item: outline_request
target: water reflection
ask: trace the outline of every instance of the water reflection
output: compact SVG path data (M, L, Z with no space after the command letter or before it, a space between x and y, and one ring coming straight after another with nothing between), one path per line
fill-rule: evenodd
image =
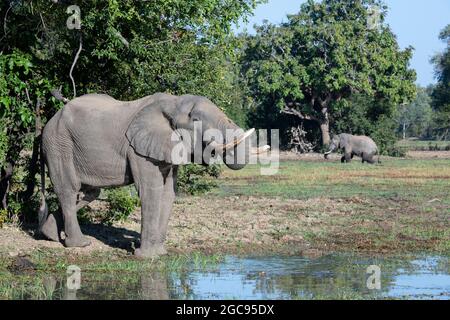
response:
M170 299L168 285L167 277L161 273L156 272L145 275L140 275L140 285L141 291L139 295L140 298L146 300L166 300Z
M36 291L36 285L21 288L23 294L13 296L18 299L194 299L371 299L394 298L429 299L450 299L450 274L448 257L430 257L411 259L388 258L380 259L355 257L343 255L332 255L313 260L297 257L240 258L228 257L221 263L198 271L193 264L182 271L174 272L152 272L141 274L130 272L83 272L80 290L67 290L66 275L44 275L40 280L38 274L33 276L42 284L43 290ZM366 285L368 276L366 272L368 265L378 265L381 270L381 290L369 290Z

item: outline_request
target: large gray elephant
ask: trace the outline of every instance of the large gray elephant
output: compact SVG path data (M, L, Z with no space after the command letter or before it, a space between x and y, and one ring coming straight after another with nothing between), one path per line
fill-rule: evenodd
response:
M79 97L69 102L48 121L42 133L42 155L47 165L50 178L61 207L62 217L55 213L48 213L44 195L44 182L41 190L42 196L39 214L39 232L50 240L59 241L62 229L65 234L64 244L68 247L83 247L90 244L89 240L81 234L76 211L97 198L102 187L122 186L134 183L140 197L142 215L140 248L135 250L135 255L143 257L157 256L166 253L164 242L174 199L178 164L173 162L173 149L179 142L173 140L173 136L182 131L192 133L199 128L197 121L201 122L201 132L196 132L201 138L207 129L219 129L226 138L226 130L240 130L240 134L231 141L217 141L213 138L200 143L201 151L210 148L213 153L221 153L229 159L237 159L237 148L249 141L248 137L255 129L244 132L235 124L216 106L204 97L188 95L178 96L160 93L129 102L118 101L107 95L90 94ZM246 154L241 164L223 159L230 169L242 169L248 161L249 150ZM187 144L192 157L194 144ZM44 181L44 165L41 165L41 176ZM201 157L201 163L208 165L208 161Z
M362 158L362 163L367 162L372 164L375 163L374 156L378 153L378 149L376 144L370 137L364 136L359 136L343 133L342 134L334 135L331 140L328 151L324 154L326 158L331 153L339 149L344 150L344 155L341 159L342 163L346 162L350 162L354 155ZM378 158L378 162L380 162L379 157Z

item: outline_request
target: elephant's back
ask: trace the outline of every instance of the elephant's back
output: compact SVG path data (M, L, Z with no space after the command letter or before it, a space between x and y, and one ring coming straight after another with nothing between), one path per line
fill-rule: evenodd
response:
M359 145L363 148L367 148L371 150L369 151L373 151L376 152L377 150L377 146L373 139L367 136L356 136L357 141L358 139Z
M72 111L73 112L81 111L82 112L94 112L98 111L103 112L110 110L118 109L127 103L122 101L117 100L110 96L105 94L87 94L76 98L70 101L65 105L63 109Z

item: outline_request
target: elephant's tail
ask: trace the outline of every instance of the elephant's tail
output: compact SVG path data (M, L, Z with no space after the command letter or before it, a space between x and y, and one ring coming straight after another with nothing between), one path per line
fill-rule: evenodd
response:
M378 149L377 150L376 154L378 155L377 162L379 164L381 164L381 160L380 159L381 155Z
M41 138L40 149L40 175L41 179L40 194L40 206L38 214L38 220L39 226L38 230L41 230L41 228L46 220L48 213L48 207L45 198L45 163L42 145L42 140Z

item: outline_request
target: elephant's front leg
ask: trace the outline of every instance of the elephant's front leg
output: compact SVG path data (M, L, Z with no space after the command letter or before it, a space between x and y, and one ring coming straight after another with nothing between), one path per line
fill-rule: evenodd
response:
M164 189L162 197L162 201L160 217L159 223L160 225L160 254L166 254L167 252L164 245L166 237L168 226L169 219L172 212L173 203L175 199L175 194L176 182L178 167L176 166L171 166L165 174L165 180Z
M153 186L144 186L139 189L141 204L141 210L142 214L141 223L141 243L140 248L135 250L135 255L138 257L155 257L163 253L161 249L160 234L160 217L162 202L162 197L164 190L164 185Z
M161 247L161 234L160 219L164 190L164 173L160 166L145 158L131 153L129 160L135 185L141 201L141 244L140 248L135 250L135 255L139 257L154 257L163 253Z
M352 151L346 148L345 147L344 155L341 159L341 161L342 163L347 162L347 163L351 162L352 156Z

